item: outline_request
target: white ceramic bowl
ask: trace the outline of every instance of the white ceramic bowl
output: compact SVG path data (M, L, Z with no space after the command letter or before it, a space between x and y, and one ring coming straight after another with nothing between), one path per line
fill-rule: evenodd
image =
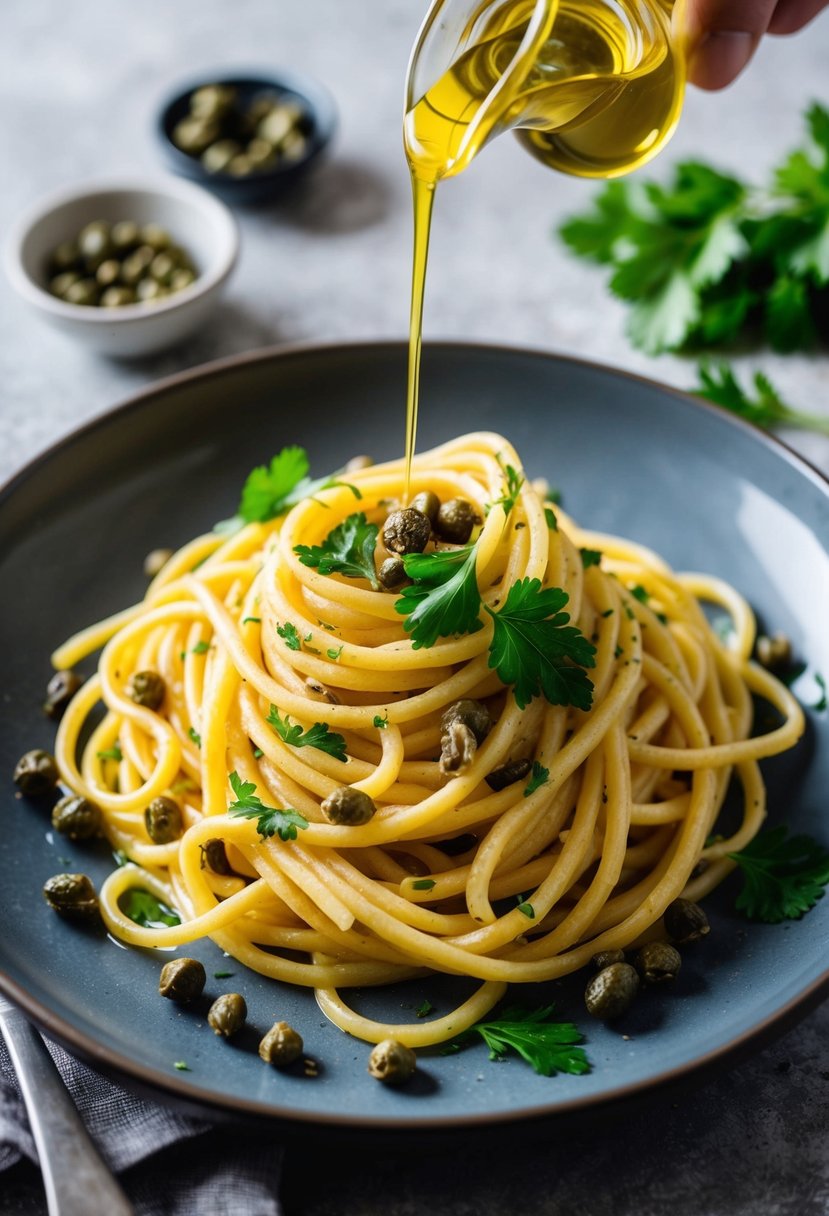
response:
M106 355L125 357L146 355L173 345L200 327L214 306L237 260L239 239L236 222L227 207L202 188L175 178L103 180L67 188L39 202L18 221L5 246L5 269L14 288L40 316L69 337ZM144 303L106 308L69 304L50 294L47 283L48 257L61 242L75 238L85 225L96 220L159 224L187 251L198 274L192 285L156 303Z

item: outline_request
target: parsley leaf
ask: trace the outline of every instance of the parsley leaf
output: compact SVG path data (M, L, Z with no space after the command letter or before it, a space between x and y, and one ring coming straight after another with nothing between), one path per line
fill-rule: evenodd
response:
M534 1010L517 1007L504 1009L497 1020L476 1023L454 1040L452 1046L456 1048L468 1043L474 1036L480 1036L488 1047L490 1060L503 1060L510 1050L517 1052L539 1075L552 1076L558 1073L582 1075L590 1071L591 1065L581 1044L585 1038L574 1024L551 1020L556 1008L552 1005Z
M229 774L229 781L236 799L228 805L228 814L233 817L257 819L257 830L264 839L276 834L284 841L297 839L297 829L304 829L308 827L308 821L295 810L271 808L263 804L256 792L256 785L251 782L243 782L235 770Z
M378 729L386 729L388 726L388 712L383 716L378 714L373 717L373 726Z
M419 1018L424 1018L430 1013L434 1011L434 1006L426 997L415 1011L415 1016Z
M195 655L201 655L207 653L210 648L210 643L205 640L201 640L192 648L191 652Z
M698 370L700 385L694 391L694 395L710 400L760 427L784 426L822 431L829 434L829 417L802 413L787 405L769 379L761 371L754 374L754 394L744 389L739 383L733 370L725 362L713 366L702 364Z
M102 750L96 753L98 759L105 760L110 759L120 762L123 758L122 751L119 743L117 740L111 748Z
M580 551L582 562L584 569L600 564L602 555L601 551L586 548L582 548Z
M416 879L412 884L412 889L417 890L432 890L436 884L436 880L429 878Z
M829 852L807 835L788 836L788 827L781 826L761 833L741 852L727 855L741 868L744 884L735 906L750 918L768 923L777 923L785 919L797 919L813 907L824 894L824 890L829 881Z
M298 652L301 648L302 644L300 636L294 624L286 621L283 625L277 625L277 633L283 640L288 649Z
M504 465L499 455L498 462L504 473L506 485L504 494L493 502L492 506L502 505L506 519L509 516L516 503L525 479L514 467L508 464Z
M172 908L157 899L148 891L142 888L130 888L121 898L119 902L122 909L129 918L141 927L162 928L181 924L179 914Z
M586 711L591 707L593 686L583 669L595 666L595 648L576 627L569 625L569 615L562 610L569 597L561 588L542 589L540 580L525 578L513 584L500 611L485 608L494 621L494 635L490 648L489 667L495 669L504 684L513 686L516 701L521 710L535 697L543 694L552 705L571 705Z
M477 551L475 544L455 549L426 554L408 554L403 557L406 574L414 581L401 594L395 604L395 611L407 617L403 628L412 635L413 648L430 647L441 637L478 631L482 626L479 617L481 599L477 581L476 566Z
M267 721L285 744L297 747L310 746L322 751L343 762L346 762L346 740L341 734L330 731L328 724L317 722L305 731L299 724L292 724L289 715L282 719L276 706L271 703Z
M179 1071L191 1071L189 1065L185 1061L179 1060L174 1062L174 1068Z
M307 477L309 470L309 463L306 451L297 445L284 448L272 458L269 465L254 468L248 477L243 488L238 513L246 523L255 522L265 522L274 518L286 510L291 494Z
M188 728L188 736L198 749L202 747L202 739L200 733L192 726Z
M310 546L298 545L293 548L303 565L316 568L324 575L338 573L350 578L363 578L368 580L375 591L379 588L374 561L374 555L378 533L377 525L369 524L364 513L360 512L349 516L330 532L321 545Z
M545 520L549 529L552 531L558 531L558 525L557 518L554 511L549 507L545 507L544 510Z
M534 760L532 770L529 781L523 792L525 797L528 797L549 780L549 769L543 766L536 760Z
M518 904L518 911L531 920L535 919L535 911L533 905L527 901L523 901Z

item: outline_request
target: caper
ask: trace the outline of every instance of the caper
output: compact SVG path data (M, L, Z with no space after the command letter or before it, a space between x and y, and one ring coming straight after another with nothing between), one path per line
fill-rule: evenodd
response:
M274 106L279 105L279 97L274 93L269 92L267 93L259 93L250 102L247 109L247 115L248 119L255 123L259 122L270 113Z
M275 104L259 122L257 128L257 135L277 148L282 143L292 130L301 112L296 107L282 104Z
M167 844L178 838L181 834L183 825L180 807L175 800L166 796L158 796L152 800L145 810L144 817L147 832L154 844Z
M171 292L177 292L183 290L188 287L194 282L196 277L194 271L189 268L181 267L174 270L170 276L169 285Z
M386 1039L375 1045L369 1056L368 1069L371 1076L385 1084L398 1085L405 1083L412 1077L416 1068L416 1056L414 1051L395 1039Z
M60 778L55 758L43 749L34 749L24 754L18 761L14 771L14 780L21 792L28 797L38 797L52 792Z
M278 1068L284 1068L296 1061L302 1054L304 1045L301 1036L286 1021L281 1021L274 1024L260 1042L258 1050L260 1056L265 1062L273 1065Z
M224 172L233 158L241 152L241 147L235 140L223 139L212 143L203 153L201 157L201 162L207 172L212 173Z
M502 790L526 777L531 771L531 763L529 759L517 759L508 761L495 769L487 775L485 779L490 788L497 792Z
M634 957L634 965L643 983L651 986L673 981L681 969L681 957L675 947L665 942L655 941L646 944L637 951Z
M167 293L167 289L152 278L144 278L139 281L135 289L138 300L146 303L150 303L162 299Z
M207 1016L208 1022L217 1035L229 1038L236 1034L244 1025L247 1015L247 1007L243 996L237 993L227 993L217 998L211 1006Z
M181 1004L185 1004L200 996L206 983L206 974L203 964L196 959L184 957L169 961L162 967L159 983L159 995Z
M83 874L73 874L65 873L53 876L46 881L42 890L47 903L57 912L68 919L83 921L90 921L99 915L99 905L97 895L89 877Z
M99 265L96 272L95 278L100 287L105 288L109 287L115 283L119 279L121 267L121 263L116 258L108 258Z
M50 280L49 287L50 293L59 298L65 298L67 291L75 284L80 281L80 275L75 271L66 271L56 275Z
M50 263L53 272L67 271L75 269L80 260L80 251L76 241L64 241L59 244L51 254Z
M617 962L603 969L591 978L585 990L585 1003L588 1013L601 1020L612 1021L627 1012L639 988L639 977L634 967L627 963Z
M447 730L441 736L440 770L445 775L453 774L457 775L464 771L473 761L477 750L477 742L471 729L460 722L455 721L451 723Z
M189 155L198 156L208 147L220 137L220 128L217 123L209 119L189 115L178 122L173 129L172 136L173 142L183 151Z
M685 944L698 940L709 933L710 925L706 913L699 904L683 898L679 898L670 904L664 913L664 923L667 934L676 944Z
M248 176L254 171L255 167L252 161L248 158L246 154L240 152L231 159L227 164L224 171L234 177L243 177Z
M361 471L374 465L374 461L372 457L365 454L361 454L353 457L348 460L344 468L344 473L351 473Z
M791 663L792 649L790 640L783 633L777 633L772 636L759 635L755 644L755 655L759 663L768 670L780 670L785 668Z
M111 241L114 249L121 255L132 250L137 245L140 238L138 226L134 221L120 221L114 224L111 231Z
M433 527L434 525L441 505L440 500L436 494L431 491L422 491L413 497L410 504L411 507L418 510L428 518Z
M49 717L57 719L62 715L69 703L83 683L83 679L73 670L67 669L56 673L48 682L46 690L46 699L43 705L43 710Z
M144 559L143 568L145 576L149 578L153 578L157 576L173 555L173 549L160 548L150 551Z
M432 529L429 519L420 511L412 507L408 507L392 511L385 522L383 533L383 543L390 553L401 555L422 552L429 541Z
M136 704L156 711L164 700L166 689L165 682L160 674L151 670L135 672L130 678L126 687L126 693Z
M136 300L135 292L129 287L122 285L114 285L106 289L101 296L100 303L101 307L121 307L134 304Z
M228 859L224 841L219 838L210 838L201 845L202 869L205 865L214 873L225 876L230 875L234 872Z
M464 544L468 542L476 520L476 516L473 506L464 498L454 498L440 505L434 524L434 529L439 538L445 541L457 544Z
M172 242L170 235L167 231L159 225L154 223L150 223L143 226L140 231L140 239L143 245L148 246L156 253L168 249Z
M304 134L298 130L292 130L283 139L279 149L283 157L288 160L294 161L298 160L305 154L308 142Z
M164 286L169 285L170 278L176 269L176 262L169 252L165 251L156 255L149 267L149 273L152 279Z
M95 280L91 278L85 278L77 281L69 286L63 296L64 300L68 303L80 306L96 306L98 298L98 286Z
M79 234L77 243L81 255L89 271L95 271L100 264L110 256L112 249L109 224L103 221L94 221L84 227Z
M307 677L305 682L305 686L311 696L319 700L335 705L340 703L339 698L321 682L311 677Z
M327 819L334 824L350 826L358 826L370 822L377 810L375 803L366 793L351 786L340 786L322 801L321 808Z
M490 732L492 725L492 720L488 709L482 702L466 698L450 704L443 713L441 720L441 730L445 732L453 722L458 722L468 727L474 735L477 743L481 744Z
M612 950L613 949L600 952L593 956L591 962L597 970L602 970L616 963L623 963L625 959L624 951L620 949Z
M402 586L407 577L404 563L398 556L384 560L378 571L378 580L383 588L387 590L395 590Z
M188 99L191 113L196 116L209 119L218 118L226 114L234 105L236 101L236 90L230 85L215 84L203 86L195 90Z
M147 245L142 245L126 258L121 264L121 278L123 283L128 286L135 286L142 278L155 255L153 249Z
M272 144L264 139L257 137L249 141L245 149L245 155L250 163L257 171L269 168L276 163L276 153Z
M85 840L100 834L102 823L102 813L98 805L85 797L76 795L69 795L60 799L55 805L52 812L52 825L56 831L72 840Z

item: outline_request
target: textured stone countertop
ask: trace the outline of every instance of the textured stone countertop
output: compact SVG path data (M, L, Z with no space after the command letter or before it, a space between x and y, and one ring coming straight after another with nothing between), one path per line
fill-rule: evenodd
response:
M6 477L55 439L156 378L223 356L280 343L403 336L407 322L410 226L409 186L400 146L401 99L407 57L426 0L236 0L232 5L215 0L72 0L6 0L0 12L0 163L4 165L0 228L4 235L17 214L44 192L97 175L156 172L160 167L151 122L157 103L177 80L231 66L291 65L322 77L336 96L342 122L332 154L305 189L281 207L240 214L242 258L220 310L198 338L158 358L126 364L101 360L42 326L0 281L0 477ZM688 1096L679 1096L621 1121L533 1142L427 1161L422 1154L370 1153L358 1147L337 1154L337 1184L302 1151L288 1170L288 1210L306 1216L482 1216L505 1212L597 1216L815 1216L829 1212L829 1008L823 1007L772 1047ZM424 335L514 343L583 355L687 387L694 379L693 364L677 358L650 359L632 350L623 333L623 308L608 296L603 276L571 260L550 236L558 219L588 201L595 187L547 172L504 138L438 197ZM792 40L767 40L747 76L719 97L690 91L680 129L657 173L672 159L698 154L757 181L801 137L801 111L813 97L829 102L829 12ZM795 404L829 415L829 363L824 355L781 358L762 352L737 361L764 368ZM825 472L829 472L829 439L785 436Z

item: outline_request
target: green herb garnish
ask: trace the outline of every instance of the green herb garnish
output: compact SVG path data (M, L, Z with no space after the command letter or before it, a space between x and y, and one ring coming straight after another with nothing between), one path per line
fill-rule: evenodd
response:
M525 797L528 797L549 780L549 769L543 766L536 760L534 760L532 770L529 781L523 792Z
M157 899L148 891L142 888L130 888L121 898L119 903L126 916L141 927L162 928L181 924L181 919L175 910Z
M441 637L477 632L482 626L479 617L481 601L476 572L476 545L428 554L408 554L403 557L406 574L413 580L395 602L395 610L407 618L403 628L412 635L413 648L430 647Z
M176 1070L183 1071L191 1071L190 1067L186 1062L182 1061L175 1061L173 1066Z
M506 484L504 494L493 502L492 506L502 505L506 519L509 516L517 501L525 479L514 467L508 464L504 465L499 455L498 462L504 473Z
M551 1021L555 1008L551 1005L540 1009L505 1008L497 1020L477 1023L457 1037L450 1046L450 1050L455 1050L471 1041L473 1037L480 1036L488 1046L490 1060L502 1061L510 1050L517 1052L539 1075L552 1076L558 1073L582 1075L590 1071L591 1065L581 1044L585 1038L573 1023Z
M815 673L814 678L821 691L821 695L817 702L811 708L818 712L825 712L829 706L829 701L827 698L827 685L824 677L819 673Z
M233 770L228 777L235 799L228 805L228 814L233 817L256 819L259 835L266 839L276 834L284 841L297 839L297 829L305 829L309 826L306 818L293 809L279 809L265 806L256 792L255 783L242 781L237 772Z
M188 729L188 736L198 749L202 747L202 738L199 732L194 727L190 726Z
M531 920L535 920L535 911L533 905L527 901L523 901L516 906L518 911Z
M214 978L219 979L231 978L235 973L228 971L214 971Z
M118 762L122 761L123 757L122 751L118 741L112 747L97 752L96 754L98 759L105 760L110 759Z
M191 653L195 655L201 655L207 653L210 648L210 643L205 640L201 640L192 648Z
M341 645L337 648L327 648L326 653L327 657L332 661L336 662L340 658L345 645Z
M261 618L257 616L247 616L242 619L242 624L251 623L261 623Z
M693 395L712 401L756 425L765 428L783 426L820 431L829 434L829 418L796 410L786 404L768 378L761 371L754 374L754 393L744 390L730 367L722 362L715 366L701 365L698 372L700 382Z
M796 919L812 908L823 895L829 880L829 852L807 835L788 836L788 827L780 826L761 833L740 852L727 855L741 868L744 884L734 905L750 918L768 923L777 923L785 919Z
M412 888L415 890L425 890L427 891L433 889L436 884L435 880L431 878L423 878L415 880L412 884Z
M594 565L599 566L602 556L601 551L586 548L582 548L580 551L583 567L586 569Z
M331 731L328 724L317 722L305 731L299 724L292 724L289 716L281 717L277 707L272 703L266 720L285 744L296 747L312 747L322 751L343 762L347 760L346 741L342 735Z
M282 625L277 625L277 633L283 640L288 649L297 652L301 650L302 644L298 631L293 623L287 621Z
M386 729L388 726L388 712L383 716L379 715L375 715L373 719L373 727L380 729Z
M330 532L321 545L310 546L298 545L293 548L303 565L318 569L321 574L328 575L337 573L346 577L367 579L374 590L379 589L374 560L378 531L377 525L369 524L364 513L360 512L349 516Z
M420 1005L415 1011L416 1017L423 1018L429 1015L435 1008L431 1002L427 999L424 999Z
M555 512L549 507L545 507L544 510L545 520L549 529L552 531L558 531L558 521Z

